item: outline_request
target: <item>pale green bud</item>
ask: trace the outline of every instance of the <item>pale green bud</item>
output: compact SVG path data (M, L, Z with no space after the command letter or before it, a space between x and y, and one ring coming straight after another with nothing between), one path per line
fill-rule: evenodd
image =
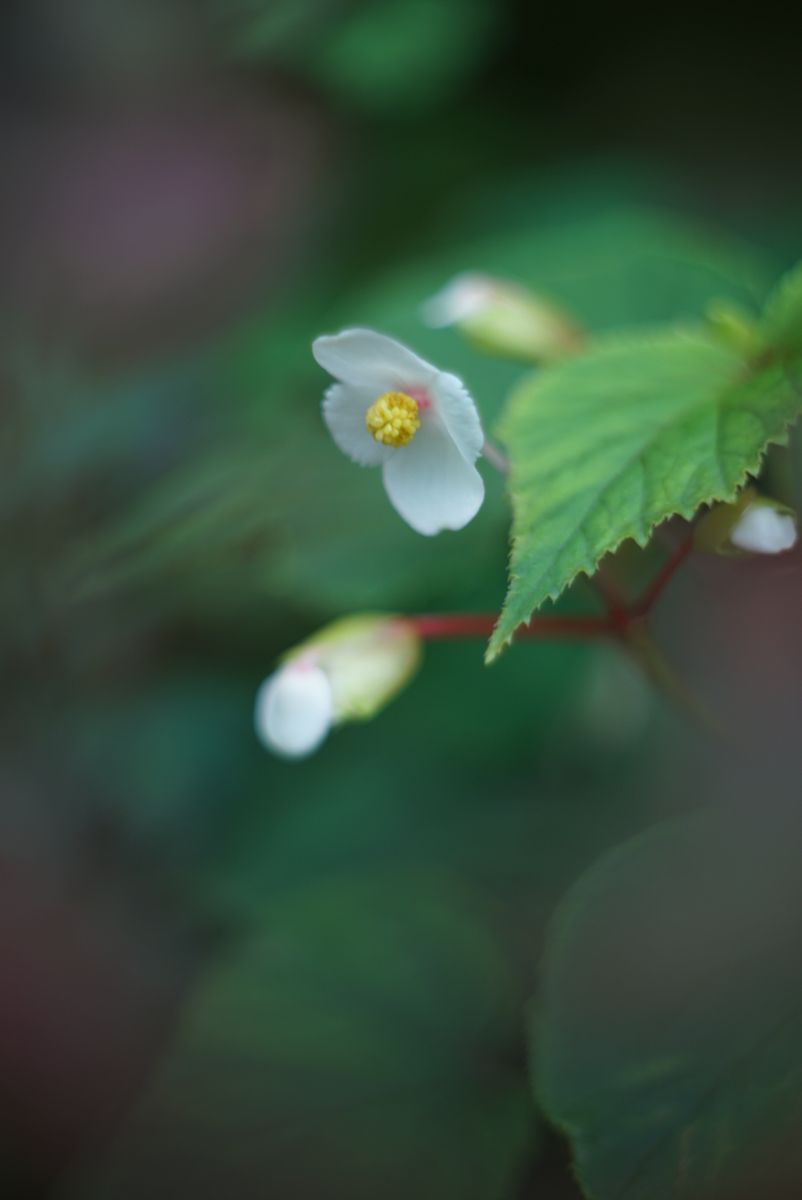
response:
M439 292L423 304L422 315L426 323L434 327L454 326L479 349L490 354L533 363L551 362L575 352L581 344L582 336L578 328L565 313L542 297L513 282L475 273L464 273L455 277Z
M421 640L413 624L402 617L382 614L369 614L343 618L328 625L284 655L279 666L261 685L256 699L255 726L261 741L270 749L287 758L303 758L319 747L332 726L350 721L369 719L377 714L413 676L421 659Z

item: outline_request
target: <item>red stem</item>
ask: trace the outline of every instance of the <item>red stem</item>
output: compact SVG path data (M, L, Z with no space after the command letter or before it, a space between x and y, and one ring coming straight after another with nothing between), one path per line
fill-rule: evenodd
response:
M490 636L497 622L499 614L434 614L404 618L413 625L420 636L426 640L449 640ZM516 638L578 638L610 636L613 631L612 623L607 616L543 616L533 618L516 631Z
M639 599L629 610L630 619L638 619L648 615L665 588L681 565L693 550L693 539L690 535L684 540L672 551Z
M693 548L693 540L691 536L677 546L667 558L639 599L628 605L609 578L605 579L602 590L608 606L608 612L602 616L535 616L516 630L516 638L626 638L633 623L641 620L649 614L666 586ZM416 630L422 639L437 641L488 637L492 632L498 619L497 614L427 614L405 618Z

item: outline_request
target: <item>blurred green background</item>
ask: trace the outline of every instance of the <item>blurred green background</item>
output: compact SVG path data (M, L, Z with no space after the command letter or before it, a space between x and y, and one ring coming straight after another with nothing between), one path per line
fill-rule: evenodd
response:
M686 729L627 664L605 648L527 643L486 670L480 643L429 646L417 681L375 722L337 732L312 761L290 765L268 757L252 733L253 694L282 651L340 613L498 609L504 592L509 511L500 481L486 472L488 502L469 529L430 540L414 535L391 510L375 473L355 469L332 445L318 415L324 379L309 355L312 337L355 323L385 330L467 381L490 428L520 368L476 355L452 332L424 328L419 305L460 269L502 274L550 295L593 331L700 317L714 298L756 308L802 246L797 39L787 26L720 24L689 10L548 10L524 0L23 0L3 6L0 230L3 412L0 606L3 701L0 821L0 1195L4 1197L286 1197L487 1200L577 1196L563 1140L542 1121L527 1081L526 1014L536 988L545 927L560 896L601 853L662 818L761 789L765 805L784 811L796 794L792 731L800 709L799 564L692 563L664 601L659 630L683 670L753 748L752 772ZM794 444L768 464L775 491L798 497L800 456ZM577 610L595 603L581 583L564 602ZM625 555L622 567L634 585L645 568Z

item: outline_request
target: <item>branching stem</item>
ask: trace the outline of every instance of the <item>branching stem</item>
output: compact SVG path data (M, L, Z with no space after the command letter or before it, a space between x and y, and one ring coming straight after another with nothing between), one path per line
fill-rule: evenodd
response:
M536 615L516 630L516 639L611 639L619 642L638 662L644 672L667 698L687 716L710 731L721 732L720 727L695 699L665 660L648 627L648 618L672 578L693 549L693 539L690 533L670 553L637 600L628 601L607 568L602 566L594 580L606 607L604 615ZM497 623L497 614L457 614L418 615L407 618L424 640L434 641L487 638Z
M604 569L595 580L607 607L606 613L601 616L544 615L534 616L516 631L516 639L579 638L613 637L626 639L634 626L640 628L671 579L692 550L692 540L689 536L670 554L639 598L629 603L610 575ZM433 641L478 638L490 636L499 616L492 614L425 614L405 618L414 625L422 639Z
M433 641L481 638L490 637L498 618L498 613L484 614L441 614L421 615L408 618L423 639ZM542 616L533 618L519 628L515 636L520 639L536 638L545 639L609 637L611 632L610 623L607 616Z

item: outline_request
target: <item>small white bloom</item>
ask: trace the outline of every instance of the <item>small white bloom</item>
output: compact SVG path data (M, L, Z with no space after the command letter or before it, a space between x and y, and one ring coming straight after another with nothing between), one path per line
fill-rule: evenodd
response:
M797 529L795 519L791 513L780 511L771 504L755 501L747 507L731 531L729 537L731 543L739 549L749 552L765 554L776 554L789 550L795 545L797 538Z
M382 467L385 490L398 513L418 532L430 536L445 529L460 530L475 516L484 498L484 483L474 464L485 441L475 404L457 376L440 371L394 339L367 329L353 329L315 339L312 350L316 361L338 381L325 394L322 414L337 446L357 464Z
M407 619L382 614L350 617L333 622L287 654L281 666L264 681L256 695L255 724L258 736L269 749L286 758L306 757L319 747L334 724L372 718L409 680L419 665L421 640L415 628Z

